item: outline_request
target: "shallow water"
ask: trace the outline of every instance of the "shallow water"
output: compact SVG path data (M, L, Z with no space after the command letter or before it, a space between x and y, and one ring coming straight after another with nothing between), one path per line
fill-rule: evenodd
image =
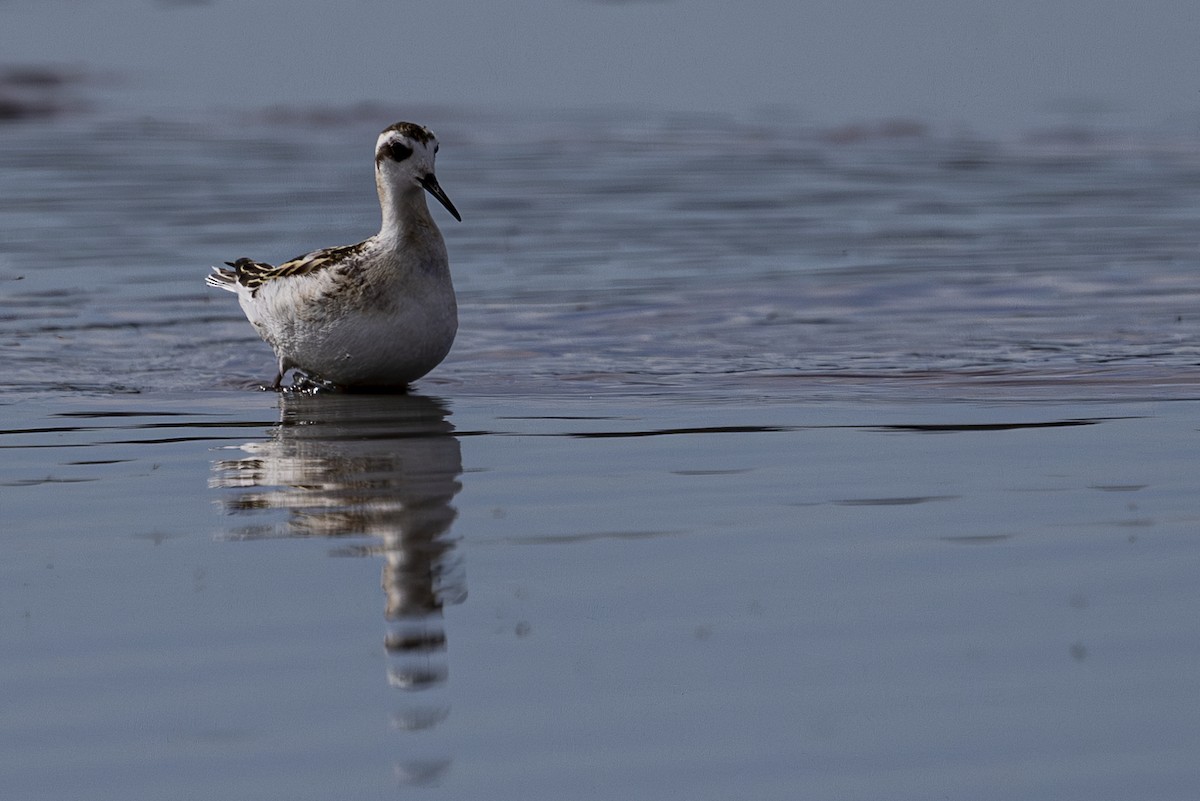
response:
M1200 540L1194 464L1200 351L1196 284L1200 146L1155 133L1001 141L938 135L835 136L786 121L644 116L507 119L435 109L413 114L441 137L439 177L465 221L440 216L461 296L462 332L450 359L406 397L279 396L253 389L273 374L272 360L228 295L203 288L206 266L243 255L274 261L369 235L377 215L367 154L383 120L366 108L357 116L154 121L96 114L0 126L0 339L6 378L0 390L0 511L7 557L0 569L1 775L12 798L177 798L483 797L498 798L1189 798L1196 784Z

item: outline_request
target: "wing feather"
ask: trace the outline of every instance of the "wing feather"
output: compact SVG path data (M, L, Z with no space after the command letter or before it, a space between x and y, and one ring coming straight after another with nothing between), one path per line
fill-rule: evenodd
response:
M367 242L361 242L357 244L320 249L282 263L277 266L247 258L242 258L226 263L231 270L214 267L215 273L206 279L207 284L236 292L235 284L248 288L253 296L263 285L274 280L312 274L327 268L347 264L357 259Z

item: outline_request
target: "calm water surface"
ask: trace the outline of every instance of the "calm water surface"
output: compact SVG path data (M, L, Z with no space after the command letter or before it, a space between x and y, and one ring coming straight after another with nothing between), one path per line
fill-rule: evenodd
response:
M1200 775L1199 509L1195 465L1200 394L1200 140L1160 135L1062 135L1002 142L905 130L813 131L784 120L611 115L511 120L442 109L404 111L440 134L439 178L465 219L440 216L461 297L462 333L448 361L407 397L279 396L254 389L273 375L272 358L228 296L202 287L208 265L243 256L275 261L375 231L370 146L395 114L366 108L341 114L157 121L96 114L0 126L0 513L6 556L0 567L0 785L11 798L996 798L1191 798Z

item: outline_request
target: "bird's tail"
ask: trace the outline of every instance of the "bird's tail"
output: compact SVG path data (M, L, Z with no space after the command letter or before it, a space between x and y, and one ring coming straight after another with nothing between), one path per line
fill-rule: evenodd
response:
M212 269L214 272L206 277L205 282L207 286L215 287L232 292L236 292L238 283L237 273L233 270L226 269L221 267L213 266Z

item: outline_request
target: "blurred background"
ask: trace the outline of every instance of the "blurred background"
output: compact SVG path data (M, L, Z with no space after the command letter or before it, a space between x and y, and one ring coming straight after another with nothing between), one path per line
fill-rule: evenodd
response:
M0 3L0 64L57 68L142 109L341 105L364 102L472 107L503 111L611 107L756 115L786 112L820 125L841 125L896 117L999 135L1049 125L1159 126L1196 123L1200 113L1200 5L1186 0L1164 0L1148 6L1118 2L931 0L904 3L771 0L521 0L418 2L363 0L334 4L309 0L91 0L5 0Z

